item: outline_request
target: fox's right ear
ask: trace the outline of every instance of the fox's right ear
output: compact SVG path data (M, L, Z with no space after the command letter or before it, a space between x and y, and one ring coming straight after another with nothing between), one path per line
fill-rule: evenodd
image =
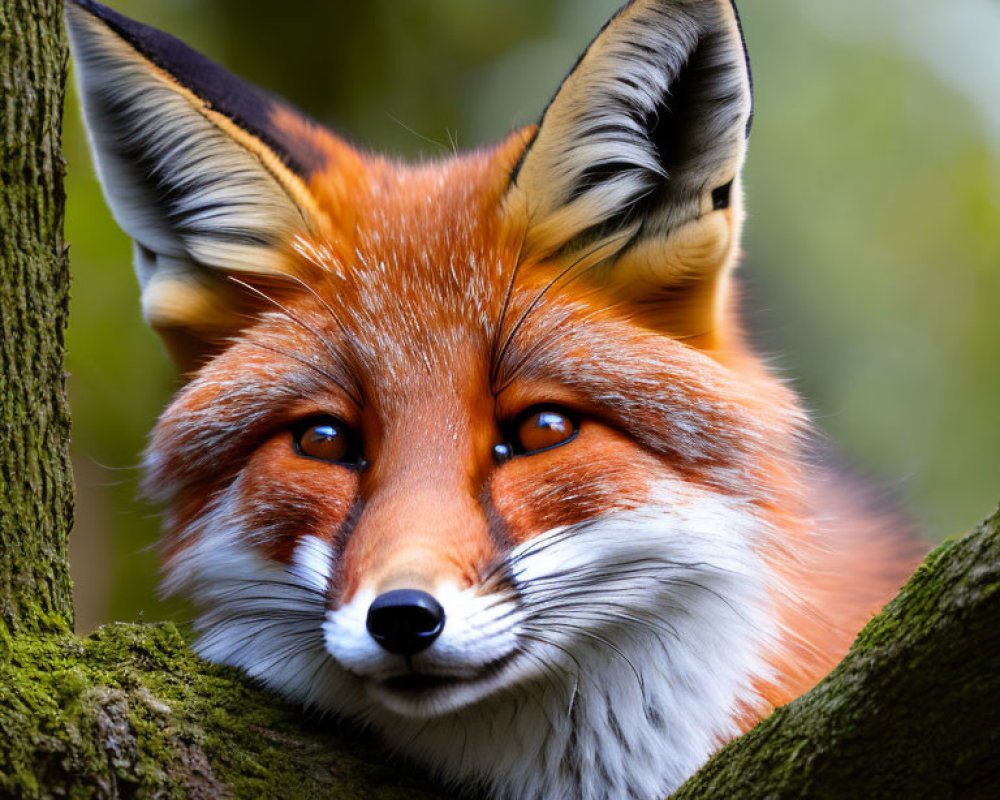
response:
M131 20L91 0L68 0L67 18L85 119L101 182L116 222L132 237L145 317L163 337L174 360L185 370L194 366L247 321L245 294L227 278L234 273L246 280L269 280L292 270L291 243L296 235L314 233L325 224L307 188L308 175L324 167L329 154L323 143L332 139L287 105L248 84L166 34Z

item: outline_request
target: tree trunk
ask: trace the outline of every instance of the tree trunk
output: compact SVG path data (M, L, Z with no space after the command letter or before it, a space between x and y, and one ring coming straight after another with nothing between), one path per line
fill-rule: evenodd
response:
M3 87L2 198L0 213L2 409L0 520L0 608L0 797L320 798L441 800L442 795L401 765L388 765L378 749L354 732L309 716L252 685L237 672L199 661L172 625L109 625L83 641L69 634L72 613L65 550L72 500L67 452L68 432L62 366L68 278L61 230L63 201L58 140L66 52L57 0L4 0L0 8L0 81ZM936 550L894 602L868 625L845 660L822 684L722 750L674 796L679 800L745 798L983 798L1000 796L1000 725L1000 512L967 538Z
M62 235L64 200L60 134L68 49L62 24L62 3L58 0L4 0L0 5L0 128L0 288L0 515L0 613L3 619L0 636L21 630L43 627L67 630L73 621L66 544L72 518L73 483L68 454L69 414L66 402L63 362L69 286L68 261Z

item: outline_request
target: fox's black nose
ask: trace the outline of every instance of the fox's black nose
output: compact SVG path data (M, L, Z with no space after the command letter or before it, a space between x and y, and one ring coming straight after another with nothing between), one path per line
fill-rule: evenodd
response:
M366 625L371 636L380 646L389 652L406 656L413 655L426 649L436 640L443 630L445 618L444 609L432 595L422 591L410 589L399 589L380 594L372 603L368 611Z

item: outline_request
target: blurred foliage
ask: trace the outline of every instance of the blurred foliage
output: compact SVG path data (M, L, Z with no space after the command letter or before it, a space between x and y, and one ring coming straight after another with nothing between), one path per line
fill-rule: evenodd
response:
M1000 143L985 122L974 95L939 77L931 61L893 35L893 14L868 17L860 0L838 4L839 26L824 23L823 0L744 0L741 7L756 78L757 115L746 176L749 214L743 270L756 337L781 371L803 392L820 425L861 470L893 486L928 535L936 540L966 528L992 508L1000 491L997 357L1000 340ZM374 0L365 3L243 0L117 0L118 10L176 35L245 77L284 96L363 147L412 158L432 157L492 140L537 116L580 50L617 6L612 0ZM155 595L157 511L135 500L143 439L177 383L163 350L141 321L128 241L109 217L93 174L74 98L70 98L63 141L69 166L67 231L75 272L69 343L79 510L71 550L82 629L110 619L188 617L185 608L160 604ZM932 13L931 0L911 0L908 16ZM999 74L1000 52L982 53ZM963 0L959 5L994 4L994 0Z

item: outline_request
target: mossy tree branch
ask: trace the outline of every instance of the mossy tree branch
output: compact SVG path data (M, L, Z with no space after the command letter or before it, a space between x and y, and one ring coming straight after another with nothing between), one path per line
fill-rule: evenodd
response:
M70 635L24 634L14 637L12 649L0 665L0 798L252 798L359 800L442 800L422 781L397 765L387 765L375 746L354 733L338 730L331 721L313 718L252 685L236 671L207 664L193 655L173 624L108 625L84 641Z

